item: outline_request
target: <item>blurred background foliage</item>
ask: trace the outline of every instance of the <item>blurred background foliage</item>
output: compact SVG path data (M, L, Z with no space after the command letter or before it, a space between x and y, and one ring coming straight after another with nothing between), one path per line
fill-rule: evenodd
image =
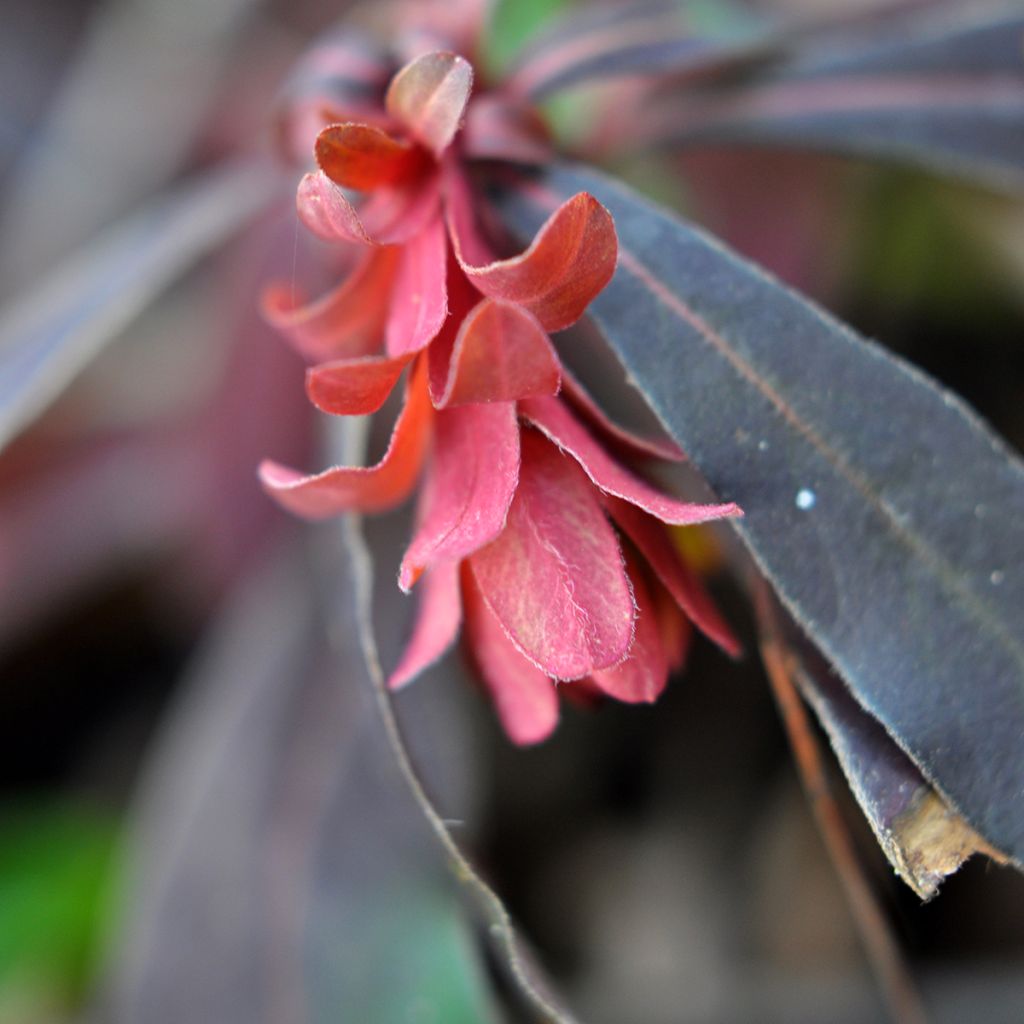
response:
M254 297L270 277L304 273L316 262L288 213L267 217L182 281L85 373L51 411L0 458L0 1017L4 1024L50 1024L104 1014L136 983L123 980L126 935L155 935L152 922L122 931L136 916L130 838L154 806L193 806L139 786L146 765L176 749L185 776L198 724L238 737L254 776L277 740L195 699L195 683L214 663L246 693L255 642L224 645L221 622L237 619L240 584L273 640L281 629L271 607L282 586L259 582L270 552L299 543L299 528L272 509L255 484L254 464L263 455L301 463L312 444L299 363L259 321ZM802 797L757 659L732 664L700 643L686 672L655 707L570 711L554 740L533 751L509 747L478 697L433 675L398 700L423 777L465 828L466 842L551 972L587 1021L869 1021L883 1016L837 884ZM348 5L317 0L207 0L163 5L155 0L2 0L0 43L0 299L16 296L79 244L183 174L230 153L265 147L267 111L292 59ZM1018 201L913 173L817 156L721 152L661 161L625 160L614 169L688 213L873 337L879 337L965 396L1018 450L1024 446L1024 221ZM507 981L455 900L436 851L370 726L344 776L349 793L316 857L343 850L318 895L325 922L309 931L329 985L313 988L310 1020L445 1022L518 1019ZM1018 1021L1024 1001L1024 878L972 861L926 906L894 879L851 802L845 808L868 872L883 895L937 1020ZM570 0L502 0L485 51L496 69ZM200 834L249 793L191 781ZM693 5L708 25L801 9L793 2ZM326 732L293 777L301 796L351 738ZM738 586L719 572L714 585L732 619L753 636ZM551 104L552 123L570 125L586 108L586 96ZM712 567L722 540L706 534L694 544ZM338 708L339 728L365 720L354 705ZM383 630L404 628L393 598ZM165 935L188 941L187 917Z

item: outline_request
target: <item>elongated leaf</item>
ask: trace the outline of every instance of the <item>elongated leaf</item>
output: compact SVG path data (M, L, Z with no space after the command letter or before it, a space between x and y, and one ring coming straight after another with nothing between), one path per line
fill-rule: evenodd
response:
M136 882L125 905L128 917L101 1019L125 1024L200 1021L237 1024L265 1021L312 1022L346 1020L400 1024L421 1015L455 1024L485 1024L496 1019L472 935L429 835L391 759L363 666L350 567L338 579L330 627L345 661L328 651L326 627L313 606L310 568L294 548L254 574L219 623L162 741L144 793L135 841Z
M636 145L645 141L688 145L719 144L785 145L897 160L999 186L1016 188L1024 185L1024 61L1020 57L1024 15L1006 8L983 19L972 13L951 19L875 24L868 37L851 32L852 41L841 44L810 34L800 42L794 57L726 88L674 93L672 99L653 105L626 129L621 145Z
M1020 463L957 398L696 230L597 173L563 167L533 185L504 193L504 218L524 237L565 196L585 188L610 207L620 239L619 267L612 282L590 307L592 317L657 415L722 499L737 502L746 514L735 527L793 615L840 672L861 705L879 720L929 779L976 830L1019 862L1024 856L1024 649L1019 632L1024 615L1024 476Z
M731 68L750 59L758 50L739 37L723 39L699 35L688 22L680 4L672 2L649 2L580 8L572 13L531 48L508 77L507 90L538 100L570 86L618 76L672 74L676 80Z
M974 853L983 852L1000 859L999 853L991 848L939 796L906 754L895 744L884 728L858 705L846 687L771 598L761 602L759 619L765 642L773 644L789 675L817 716L830 741L847 780L882 849L897 873L923 900L934 896L945 877L956 871Z
M191 265L241 227L276 195L281 178L266 166L248 162L221 167L187 183L114 228L73 256L35 289L0 315L0 447L43 412L97 352Z

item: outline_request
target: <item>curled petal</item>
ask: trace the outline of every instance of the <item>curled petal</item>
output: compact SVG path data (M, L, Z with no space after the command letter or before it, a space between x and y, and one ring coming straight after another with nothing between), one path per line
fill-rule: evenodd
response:
M426 346L440 331L448 313L446 274L447 246L445 226L441 217L437 216L403 246L394 286L386 332L386 350L391 357L413 354Z
M594 297L604 288L613 275L617 257L617 238L611 215L593 196L581 192L566 201L549 217L526 250L516 257L487 262L487 248L477 229L469 187L461 176L452 172L448 177L448 211L450 231L457 256L464 271L478 290L486 296L515 302L528 308L548 331L562 330L577 321Z
M371 191L382 186L395 184L413 176L423 167L423 158L420 151L410 144L393 137L378 127L357 123L332 124L321 131L316 140L315 151L317 165L332 182L343 187L363 191Z
M404 407L395 426L387 452L379 463L371 467L336 467L309 477L271 461L262 462L259 470L261 481L266 491L288 510L310 519L321 519L349 510L368 512L382 511L400 504L413 488L429 441L432 410L422 372L416 371L410 383Z
M678 525L690 525L716 519L738 516L742 513L736 504L704 504L685 502L663 494L642 480L634 476L608 455L571 413L557 398L543 397L524 400L519 408L523 416L578 462L593 482L605 493L624 499L667 523Z
M442 657L454 643L461 623L462 611L459 590L459 567L456 562L436 566L425 578L419 590L419 602L413 632L400 660L387 682L388 688L395 689L405 686Z
M421 231L436 212L439 200L439 190L436 178L425 179L407 187L390 187L378 189L358 211L344 194L343 190L321 171L305 174L299 185L297 196L297 211L304 225L319 238L331 242L352 242L365 245L396 245L404 243Z
M390 394L402 371L412 357L407 356L394 359L383 356L369 356L360 358L334 361L310 368L306 375L306 392L312 403L322 411L336 415L361 415L373 413L380 409Z
M485 600L517 648L545 673L558 679L576 679L619 663L626 657L632 641L635 609L617 538L599 504L597 491L577 466L534 430L524 430L521 439L521 468L519 485L509 510L506 526L497 539L468 560Z
M733 632L720 614L696 575L685 565L662 525L632 505L615 498L605 498L605 504L613 519L644 557L668 592L697 628L734 658L740 654L741 647Z
M587 423L610 444L613 450L622 451L625 455L640 458L654 458L675 462L685 461L685 453L669 438L662 439L645 437L629 431L612 421L583 386L563 365L561 369L563 395Z
M492 699L505 731L513 742L522 745L535 744L547 738L557 726L559 711L555 685L547 675L523 657L516 649L482 597L471 575L468 571L464 576L463 594L465 603L466 635L471 654L481 678Z
M385 103L388 113L405 127L414 138L438 156L448 147L460 127L473 85L473 69L467 60L452 53L434 52L419 57L403 67L393 79L386 95Z
M546 333L533 315L520 306L498 300L484 299L463 319L452 349L443 394L434 397L438 408L471 403L505 402L533 396L557 394L561 384L560 363Z
M628 657L619 665L593 673L590 678L602 692L623 702L632 703L654 702L666 686L669 672L669 659L663 641L656 604L635 565L630 565L630 576L637 608L636 632Z
M303 356L313 361L365 356L379 348L384 334L398 258L397 249L378 249L368 253L341 285L314 302L304 305L296 301L288 285L274 285L267 289L262 298L263 313L269 322L280 331Z
M493 541L505 526L508 510L518 482L520 461L519 427L513 403L501 403L492 405L476 405L443 411L436 415L434 453L424 493L420 524L401 565L399 583L403 590L409 590L428 565L465 558Z
M690 619L685 616L675 601L663 586L659 585L654 590L655 605L663 647L666 653L670 673L679 671L685 664L693 636L693 627Z

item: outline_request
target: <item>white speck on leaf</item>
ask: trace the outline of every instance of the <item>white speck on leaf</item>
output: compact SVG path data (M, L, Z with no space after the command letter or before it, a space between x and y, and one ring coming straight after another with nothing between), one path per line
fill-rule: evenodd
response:
M995 570L990 575L990 581L993 586L998 586L1002 584L1005 578L1005 573L1000 570Z
M813 508L816 503L817 498L814 491L806 488L802 488L796 493L795 502L797 508L803 511L807 511Z

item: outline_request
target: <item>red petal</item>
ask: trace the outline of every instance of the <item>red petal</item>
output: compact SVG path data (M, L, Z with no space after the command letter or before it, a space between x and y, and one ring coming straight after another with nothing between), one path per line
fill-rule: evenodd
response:
M396 139L380 129L366 124L347 123L331 125L321 131L316 140L315 153L317 164L327 177L337 185L361 191L370 191L384 185L394 184L414 176L423 165L422 153L410 144Z
M493 405L477 405L442 411L435 419L434 454L424 493L422 520L402 563L399 580L402 589L409 590L426 566L442 561L463 559L493 541L503 529L519 476L520 451L519 440L520 430L513 403L501 403Z
M427 345L439 332L448 313L446 278L447 240L444 221L438 216L409 240L403 248L393 291L386 335L386 349L391 357L415 353Z
M457 562L436 566L425 578L419 590L419 600L413 633L398 664L387 681L388 688L397 689L406 685L443 656L455 641L461 622L462 613L459 591L459 567Z
M633 506L615 498L606 498L606 506L614 520L639 550L678 605L705 635L733 657L738 656L741 651L740 645L727 623L723 619L698 578L683 562L662 525Z
M669 593L659 584L655 589L654 595L659 627L663 645L668 659L669 672L673 673L681 669L685 663L693 636L693 627L690 619L685 616Z
M423 55L409 63L396 74L387 92L385 103L388 113L406 127L412 136L438 156L448 147L460 126L472 87L473 73L471 65L463 58L451 53L437 52Z
M520 482L508 514L507 526L495 542L473 555L469 562L486 601L520 651L548 675L561 679L575 679L618 663L627 655L633 634L634 604L616 535L602 512L596 490L579 468L539 434L528 430L522 432Z
M267 492L293 513L312 519L324 518L349 510L368 512L382 511L400 504L408 495L415 484L430 435L430 418L432 414L423 371L416 369L408 389L405 405L395 426L388 449L381 461L373 467L336 467L309 477L271 461L264 461L259 468L260 478Z
M498 300L484 299L463 319L451 353L443 394L434 403L439 407L476 403L515 401L524 397L557 394L561 381L559 360L546 334L534 316L519 306Z
M507 637L501 625L487 606L470 574L464 575L463 595L465 603L466 637L480 676L493 701L505 731L513 742L522 745L538 743L549 736L557 726L559 710L555 685L547 675L522 657Z
M524 400L520 406L520 413L536 426L560 448L578 461L592 481L604 492L621 498L643 509L664 522L679 525L689 525L742 514L735 504L700 504L681 501L665 495L630 473L609 456L557 398L544 397Z
M263 313L271 324L282 332L302 355L313 361L364 356L379 348L383 337L399 252L392 249L379 249L366 254L362 261L339 286L319 299L306 305L297 303L288 285L274 285L265 292L262 299Z
M617 257L617 239L611 214L588 193L580 193L568 200L552 214L523 253L509 259L487 262L487 247L476 227L471 196L468 186L460 175L453 173L448 176L448 205L449 225L456 253L465 273L483 295L519 303L530 310L548 331L562 330L578 320L592 299L604 288L613 275Z
M611 668L595 672L590 677L600 690L610 696L627 703L654 702L666 686L669 672L669 659L663 643L656 605L639 572L631 564L630 575L637 608L636 634L628 657L620 664Z
M621 450L625 455L642 458L655 458L675 462L685 461L685 453L670 439L649 438L628 431L611 420L575 377L563 365L562 370L562 393L584 420L609 442L614 450Z
M385 402L411 356L394 359L381 356L371 356L322 364L308 369L306 376L306 391L312 403L324 412L336 415L364 415L377 411Z
M435 178L417 181L410 187L381 188L357 211L338 186L321 171L304 175L299 185L297 197L297 211L304 225L317 236L329 242L353 242L366 245L391 245L402 244L422 230L434 215L439 201L439 189Z

